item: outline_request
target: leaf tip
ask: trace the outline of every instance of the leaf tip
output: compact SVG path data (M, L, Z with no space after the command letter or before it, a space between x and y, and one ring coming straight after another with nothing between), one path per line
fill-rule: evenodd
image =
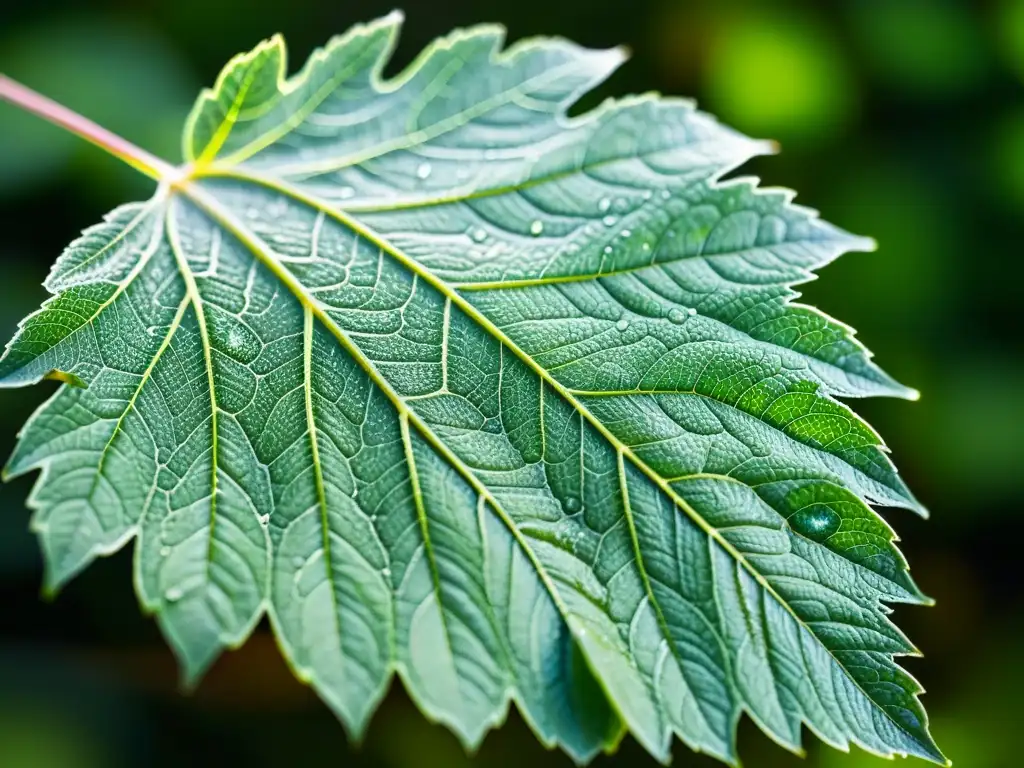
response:
M609 56L616 59L616 66L623 64L631 58L633 54L632 47L623 44L615 47L608 50Z
M197 689L209 665L209 661L196 663L193 659L183 658L180 662L180 666L178 688L182 695L193 695Z
M858 236L853 238L849 246L849 250L859 252L871 253L878 250L878 243L873 237Z
M48 568L39 592L42 602L51 603L55 602L60 593L63 584Z
M400 25L404 23L405 19L405 14L403 10L395 8L383 17L380 20L382 24L389 25Z

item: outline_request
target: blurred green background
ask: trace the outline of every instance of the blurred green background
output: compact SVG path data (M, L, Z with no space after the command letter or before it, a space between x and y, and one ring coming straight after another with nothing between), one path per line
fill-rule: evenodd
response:
M878 238L878 252L847 255L804 290L808 300L854 326L887 370L924 393L921 402L875 401L855 404L886 439L911 486L934 514L928 522L890 511L917 579L938 607L899 609L896 618L926 655L905 664L930 689L925 699L939 743L960 767L1000 768L1018 765L1019 718L1024 712L1024 618L1018 547L1024 532L1024 336L1020 322L1024 250L1024 1L852 0L711 1L649 0L406 0L407 27L390 72L398 72L425 43L455 26L501 20L512 37L558 33L595 47L629 43L635 57L598 95L655 90L697 97L702 106L748 134L780 140L783 153L745 167L770 183L800 190L799 200L848 230ZM291 678L264 626L242 650L224 656L193 695L180 696L174 662L151 620L141 616L131 588L131 551L100 561L49 604L39 598L42 561L27 527L30 478L0 488L0 763L4 768L232 763L260 766L315 764L383 766L568 766L568 759L539 747L515 712L505 728L490 735L477 756L468 759L448 732L423 720L396 683L361 746L347 745L342 729L312 693ZM391 10L389 0L174 0L45 1L7 4L0 14L0 70L69 105L166 159L177 161L179 129L199 87L212 83L225 60L279 30L288 41L294 67L331 34ZM0 104L0 335L9 338L17 322L45 297L40 282L64 245L118 202L149 195L148 181L75 138ZM747 766L865 767L890 764L863 754L833 753L809 736L806 762L782 752L744 721L740 752ZM51 389L49 385L0 396L0 452L7 454L20 425ZM599 766L654 764L628 739L615 757L600 757ZM679 745L675 765L713 765Z

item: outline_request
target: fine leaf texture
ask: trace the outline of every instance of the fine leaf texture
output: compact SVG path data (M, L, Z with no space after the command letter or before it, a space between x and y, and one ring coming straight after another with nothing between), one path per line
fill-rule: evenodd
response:
M185 165L149 201L120 207L67 248L45 283L54 296L23 323L0 364L1 385L20 386L55 377L65 384L27 423L6 472L42 471L29 502L45 554L47 588L56 589L93 560L135 539L135 586L194 681L222 650L240 645L265 614L289 663L358 738L396 672L421 709L473 749L514 703L541 740L584 762L629 732L657 759L667 760L675 735L692 748L735 764L737 720L745 712L780 745L799 752L803 725L831 745L945 761L928 733L918 685L893 659L916 650L887 617L890 602L925 603L874 504L925 512L902 482L876 433L836 398L916 395L881 372L848 327L795 300L794 286L845 251L873 247L792 203L792 194L722 175L770 147L725 128L687 102L650 95L614 101L576 118L566 110L624 61L620 50L593 51L553 38L504 48L501 28L483 25L439 39L397 78L382 78L402 19L394 14L334 39L289 80L279 37L234 60L200 97L184 130Z

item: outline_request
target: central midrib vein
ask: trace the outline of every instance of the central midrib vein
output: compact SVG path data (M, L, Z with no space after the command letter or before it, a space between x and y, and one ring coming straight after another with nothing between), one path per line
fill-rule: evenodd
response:
M682 497L671 485L607 428L574 394L537 363L497 326L446 282L409 257L376 232L344 212L284 182L246 173L244 179L289 197L331 217L381 250L436 290L514 354L546 384L559 394L601 435L665 494L692 522L748 572L755 580L798 624L817 638L816 634L744 555ZM564 617L569 622L572 616L533 550L515 523L471 468L448 448L377 370L364 354L314 299L310 297L301 283L270 254L264 251L264 246L211 194L194 183L185 182L180 187L181 191L242 241L320 319L394 404L400 415L408 419L436 450L460 472L481 496L485 497L522 547ZM830 658L849 675L850 681L898 728L916 742L921 743L869 695L826 645L821 643ZM646 569L642 559L636 564L646 575ZM219 174L209 170L204 176L216 178Z

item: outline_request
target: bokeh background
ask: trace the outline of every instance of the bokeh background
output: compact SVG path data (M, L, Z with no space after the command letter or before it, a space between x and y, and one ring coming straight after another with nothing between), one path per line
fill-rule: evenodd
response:
M800 201L847 229L879 239L878 252L845 256L804 289L808 300L854 326L887 370L924 393L920 402L874 401L855 404L886 439L910 485L934 513L927 523L907 513L889 512L921 588L939 600L936 608L899 609L896 618L926 655L905 664L930 689L925 699L939 743L960 767L1007 768L1019 764L1020 715L1024 714L1024 645L1019 543L1024 537L1024 288L1024 1L868 0L747 0L405 0L407 27L390 72L399 71L425 43L455 26L501 20L512 37L558 33L594 47L629 44L634 58L598 95L654 90L696 97L704 108L749 134L779 140L783 153L745 167L771 184L798 189ZM225 654L194 693L181 695L174 660L151 620L141 615L132 591L130 551L102 560L73 582L53 603L40 599L41 560L24 505L31 478L0 488L0 766L41 768L238 763L253 767L316 764L433 768L467 766L569 766L567 758L540 748L516 714L470 759L448 732L423 720L396 683L362 745L347 745L343 730L313 694L290 677L264 625L241 651ZM391 10L390 0L70 0L6 4L0 15L0 70L73 107L164 158L177 161L179 130L198 88L211 83L227 58L279 30L287 36L294 67L331 34ZM148 181L79 140L0 104L0 335L8 339L18 320L45 298L40 283L62 246L116 204L150 194ZM809 741L806 762L781 751L744 721L740 752L746 765L852 768L891 765L863 753L840 754ZM50 385L0 393L0 453L7 454L22 422L50 391ZM597 766L654 764L627 738L616 756L598 758ZM713 765L677 744L676 766Z

